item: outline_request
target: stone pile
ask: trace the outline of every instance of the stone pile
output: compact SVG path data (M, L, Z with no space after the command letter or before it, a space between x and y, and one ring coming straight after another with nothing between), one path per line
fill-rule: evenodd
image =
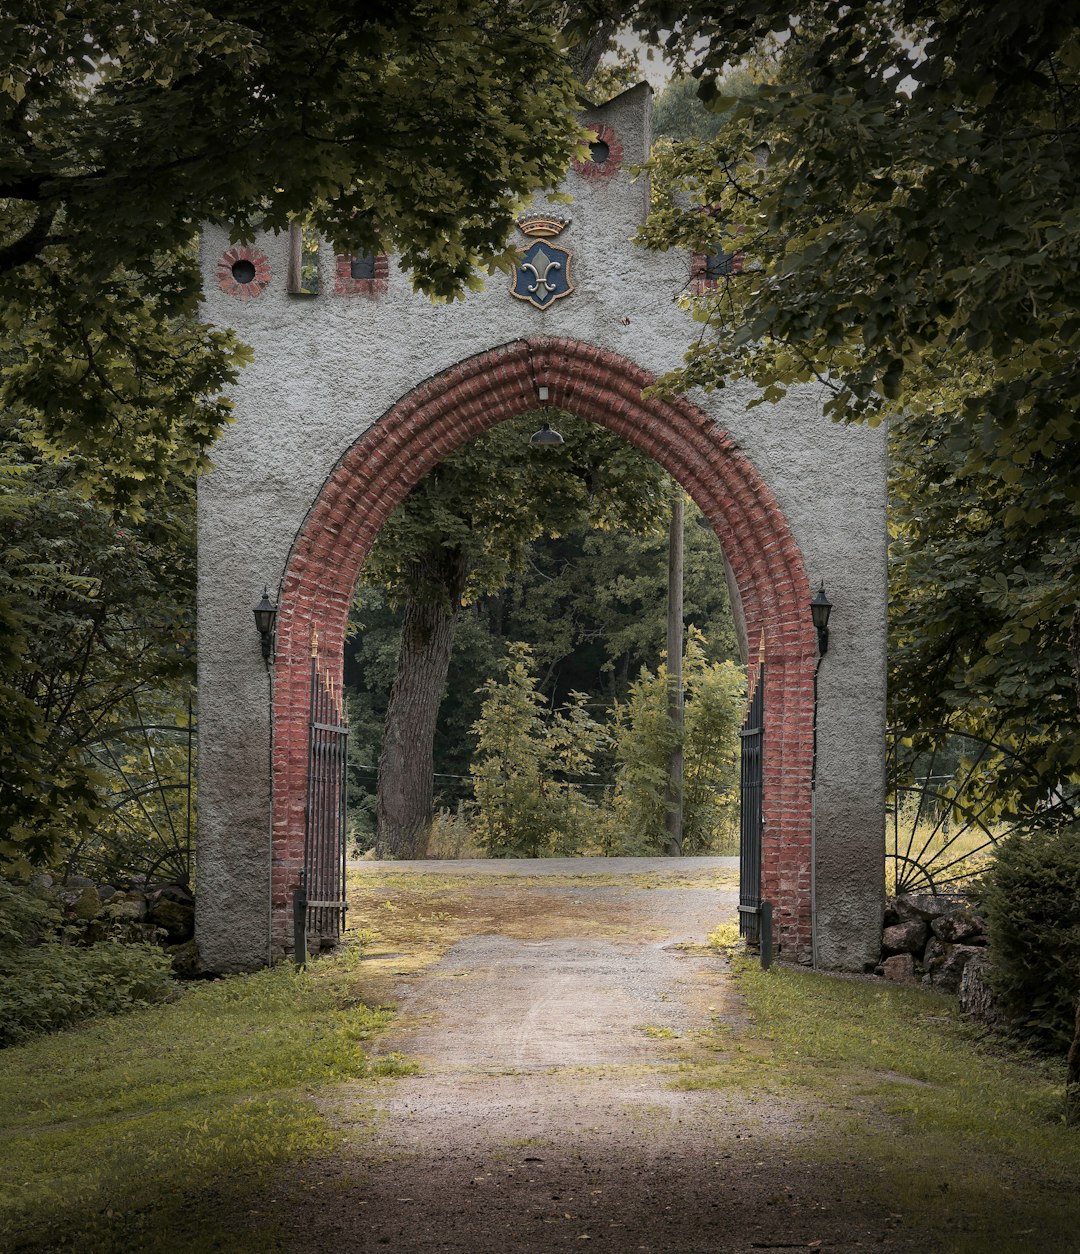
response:
M985 920L963 896L938 896L926 894L905 894L889 900L885 911L881 962L875 971L886 979L905 984L920 984L924 987L950 994L960 994L966 968L977 959L976 968L983 967L988 939Z
M37 886L54 899L62 911L66 931L76 942L89 944L108 939L159 943L171 957L174 969L179 976L192 977L200 974L198 949L194 937L194 895L181 883L149 884L145 876L135 875L115 883L98 884L84 876L72 875L59 882L46 875L38 878Z

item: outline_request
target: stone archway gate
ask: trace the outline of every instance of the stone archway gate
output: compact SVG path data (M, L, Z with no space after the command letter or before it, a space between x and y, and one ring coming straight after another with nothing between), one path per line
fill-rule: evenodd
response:
M253 969L282 954L291 935L289 890L298 877L303 842L312 628L317 629L324 664L340 673L345 625L359 569L381 525L414 484L446 455L502 420L550 403L606 426L653 457L679 480L707 515L723 545L742 642L765 640L768 733L764 748L762 892L773 904L780 957L855 970L877 957L883 892L885 605L885 449L883 432L835 425L823 417L816 389L748 410L745 388L669 401L642 395L657 375L679 363L695 327L676 298L701 276L701 258L647 252L629 242L647 205L648 186L627 168L648 153L650 92L644 84L585 116L603 141L603 161L572 168L563 189L574 198L557 236L533 235L533 270L517 276L521 290L562 252L563 288L517 300L500 278L456 305L431 305L388 260L335 258L323 247L300 289L287 237L261 236L250 249L231 246L224 231L208 227L203 238L207 317L234 328L256 353L235 394L237 420L221 440L199 493L199 817L197 933L205 964L214 971ZM250 613L265 583L279 606L273 664L264 665ZM824 580L834 607L828 656L819 660L808 605L817 580Z

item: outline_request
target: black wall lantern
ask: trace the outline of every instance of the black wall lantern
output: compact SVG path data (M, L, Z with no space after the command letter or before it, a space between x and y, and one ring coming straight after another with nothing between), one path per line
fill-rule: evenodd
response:
M826 595L823 582L818 591L812 599L810 605L813 623L817 631L818 649L820 655L825 655L828 650L828 624L832 606Z
M269 600L268 590L265 586L261 601L253 609L257 629L260 633L263 657L269 662L273 646L273 634L277 611L277 607Z

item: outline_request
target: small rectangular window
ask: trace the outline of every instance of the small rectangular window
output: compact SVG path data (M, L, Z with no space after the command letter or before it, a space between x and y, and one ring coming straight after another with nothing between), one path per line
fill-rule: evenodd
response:
M729 276L736 272L734 254L725 253L715 248L706 253L705 279L715 281Z
M360 280L373 281L376 276L375 266L376 260L374 253L367 253L352 256L350 264L350 277L354 280Z

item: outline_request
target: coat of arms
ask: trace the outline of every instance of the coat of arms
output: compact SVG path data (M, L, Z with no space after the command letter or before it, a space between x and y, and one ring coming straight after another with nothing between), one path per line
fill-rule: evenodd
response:
M527 246L516 266L511 284L511 294L518 299L526 301L540 309L545 309L553 302L570 294L574 289L570 276L571 252L550 242L569 224L556 218L536 215L521 219L518 224L523 233L535 241Z

